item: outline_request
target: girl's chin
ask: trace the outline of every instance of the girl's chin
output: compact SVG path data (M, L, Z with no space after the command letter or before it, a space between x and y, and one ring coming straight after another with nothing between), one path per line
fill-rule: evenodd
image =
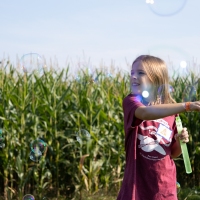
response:
M141 95L141 91L135 88L131 88L133 89L131 90L133 94L137 95Z
M137 97L139 101L140 101L147 103L151 101L150 100L148 97L146 98L141 94L140 93L132 92L131 93L131 94Z
M133 93L131 94L138 95L142 95L141 91L135 88L132 88L131 92Z
M138 93L134 92L131 92L131 94L133 94L135 96L141 96L142 98L142 95Z

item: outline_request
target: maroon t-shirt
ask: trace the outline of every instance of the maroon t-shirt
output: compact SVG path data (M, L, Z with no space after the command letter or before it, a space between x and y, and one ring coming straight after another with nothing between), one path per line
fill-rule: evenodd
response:
M177 132L174 115L160 119L154 120L141 120L135 117L135 110L139 107L144 105L134 96L130 94L123 100L124 119L125 141L126 159L126 163L123 182L117 200L177 200L176 183L176 169L175 164L171 156L171 146L175 141L174 136Z

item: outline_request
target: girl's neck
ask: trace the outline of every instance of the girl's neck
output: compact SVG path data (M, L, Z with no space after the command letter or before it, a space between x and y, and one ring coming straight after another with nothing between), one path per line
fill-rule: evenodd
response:
M157 100L155 101L152 100L151 102L148 98L145 98L141 95L135 95L131 93L133 95L137 97L138 101L139 101L146 106L154 105L159 104L161 104L161 98L157 98Z

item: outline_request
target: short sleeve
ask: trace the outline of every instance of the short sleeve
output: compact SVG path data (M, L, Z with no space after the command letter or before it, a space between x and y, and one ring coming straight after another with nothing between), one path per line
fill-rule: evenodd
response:
M124 119L124 123L125 131L126 133L129 128L135 128L133 127L137 126L142 123L143 120L139 119L135 117L135 111L138 107L143 106L144 106L139 100L137 97L131 94L127 96L123 101L123 105Z

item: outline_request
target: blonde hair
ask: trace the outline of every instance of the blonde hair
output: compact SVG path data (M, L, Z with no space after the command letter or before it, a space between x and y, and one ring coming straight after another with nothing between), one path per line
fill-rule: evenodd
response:
M176 102L172 97L170 94L169 89L169 79L167 67L164 61L161 59L160 58L148 55L141 55L134 60L133 64L137 62L141 62L148 77L153 84L155 88L154 91L154 102L150 104L159 104L164 103L162 104L171 103L176 103Z

